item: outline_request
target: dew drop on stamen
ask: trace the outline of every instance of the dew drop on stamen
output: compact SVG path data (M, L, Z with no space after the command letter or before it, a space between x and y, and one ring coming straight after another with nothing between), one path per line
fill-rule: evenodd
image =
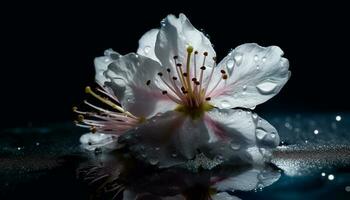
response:
M277 84L275 83L270 82L266 81L266 82L261 83L256 86L258 90L261 94L267 95L273 93L277 86Z

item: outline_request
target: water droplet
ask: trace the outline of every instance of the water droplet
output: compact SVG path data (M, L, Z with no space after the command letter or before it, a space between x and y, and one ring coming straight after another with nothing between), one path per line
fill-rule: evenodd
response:
M149 161L151 165L157 165L159 162L159 160L155 159L150 159Z
M243 85L243 90L245 91L247 89L247 85Z
M321 175L322 176L324 177L326 174L327 173L322 172Z
M341 121L342 117L341 119L341 116L337 115L336 117L336 121Z
M260 68L258 64L256 67L257 70L260 70Z
M146 158L148 156L145 154L141 154L141 157Z
M308 140L305 140L306 145L308 142Z
M263 57L262 60L262 62L266 62L266 57Z
M21 151L19 150L23 149L21 147L17 147L17 150Z
M262 83L261 83L256 86L258 90L261 94L267 94L265 95L273 93L277 86L277 84L276 83L272 83L272 82L267 81Z
M262 189L264 187L263 184L259 183L257 187L260 189Z
M257 55L254 56L254 60L256 63L259 59Z
M104 60L106 63L110 61L110 58L105 58L105 60Z
M236 144L232 143L230 146L232 150L239 150L240 148L240 144Z
M233 68L235 62L233 61L235 60L229 59L226 63L227 68L230 70Z
M314 135L315 133L317 135L319 132L316 128L314 131Z
M346 186L345 189L346 192L350 192L350 186Z
M158 151L161 149L158 147L156 147L155 150Z
M270 134L271 138L275 138L276 136L276 134L274 133L272 133Z
M151 49L151 47L149 46L145 46L143 49L143 53L144 51L146 55L148 54Z
M223 108L228 108L232 105L227 101L225 100L221 102L222 109Z
M243 59L243 55L240 53L236 53L234 56L234 58L236 66L242 65L241 64Z
M256 137L260 140L262 140L266 135L267 134L265 130L258 128L257 127L255 134L256 132Z
M36 146L39 146L41 144L38 142L36 142Z
M174 153L170 155L174 158L178 156L176 155L178 154Z
M329 174L328 176L328 180L334 180L334 178L335 178L333 174Z
M242 113L241 109L240 111L239 109L238 114L241 115Z
M255 113L252 114L253 119L257 119L258 117L259 116Z

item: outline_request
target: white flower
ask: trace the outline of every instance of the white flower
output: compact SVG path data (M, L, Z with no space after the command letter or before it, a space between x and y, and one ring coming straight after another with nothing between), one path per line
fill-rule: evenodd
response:
M270 149L276 147L280 141L277 132L268 122L258 117L255 113L239 109L231 110L226 108L246 108L251 109L271 98L279 92L290 76L288 60L282 57L283 53L278 46L262 47L254 43L244 44L234 49L220 62L216 65L216 54L208 38L201 32L194 28L185 15L181 14L178 18L171 14L162 21L160 29L153 29L144 34L140 40L137 54L133 53L121 55L111 50L107 50L104 57L95 58L96 82L105 88L104 94L112 98L122 106L116 108L122 114L112 113L102 110L103 116L107 113L108 119L103 118L104 122L80 120L86 124L91 125L100 132L112 133L120 127L127 127L116 133L120 135L130 131L123 137L121 142L127 143L131 150L151 164L157 164L161 167L171 166L181 163L185 160L194 159L198 151L213 159L219 158L248 161L261 162L271 154ZM121 120L113 126L114 119L110 120L110 114L126 116L128 120ZM125 121L132 122L125 125Z

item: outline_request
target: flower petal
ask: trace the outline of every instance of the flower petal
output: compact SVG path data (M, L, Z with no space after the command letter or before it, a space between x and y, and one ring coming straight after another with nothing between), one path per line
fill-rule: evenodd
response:
M130 53L116 60L108 66L108 69L105 73L106 78L111 81L105 83L105 85L112 89L115 95L119 100L123 108L135 115L139 117L145 117L147 118L154 115L159 112L164 112L172 109L177 105L166 96L161 92L167 88L157 75L157 73L163 70L160 66L159 63L149 58L132 53Z
M192 118L185 116L181 113L174 111L169 111L169 112L153 117L150 121L131 131L121 136L119 142L127 144L136 157L153 165L157 165L162 168L181 164L194 157L201 146L207 143L209 139L207 131L203 121L201 120L193 120Z
M214 156L220 155L223 159L230 162L235 161L239 164L239 160L245 163L253 163L268 161L271 155L270 154L271 149L277 147L279 143L279 137L275 128L256 114L249 111L238 109L213 109L207 113L204 119L208 128L211 140L205 152L207 155ZM247 150L253 147L260 150L253 153ZM254 156L259 156L262 158L257 160Z
M275 182L279 179L281 175L279 171L268 167L265 167L261 169L257 168L253 168L239 173L235 175L232 175L220 181L213 185L213 187L219 191L231 191L235 190L244 191L250 191L256 189L267 187Z
M187 54L187 48L190 44L194 49L194 51L198 51L201 55L202 54L207 51L209 58L212 58L216 56L216 54L209 39L201 32L196 29L190 22L184 14L180 14L178 19L175 15L169 15L162 21L162 25L160 29L158 34L157 39L155 46L155 53L161 63L163 67L175 67L173 56L178 56L179 63L186 64ZM214 62L213 59L208 59L207 60L207 66L213 66ZM191 66L193 66L193 59L191 59ZM197 63L202 62L198 60Z
M212 101L214 105L220 108L233 108L238 107L253 108L257 105L263 103L277 94L288 80L290 76L289 63L287 59L282 57L283 52L278 46L262 47L254 43L248 43L237 47L220 62L214 73L219 74L222 69L226 70L229 78L225 81L221 81L221 83L212 94ZM212 87L222 76L213 76L211 83Z
M215 200L241 200L241 199L237 197L227 193L228 192L221 192L219 193L213 194L210 199Z
M95 78L96 82L100 85L104 85L104 84L107 80L105 76L104 77L104 73L107 69L109 64L120 57L120 54L116 52L111 49L106 49L103 56L95 58L94 62L95 70Z
M142 55L150 58L158 62L160 62L159 61L155 54L155 45L158 33L159 33L159 29L151 29L151 30L147 32L140 38L139 42L139 46L137 52L140 55Z
M97 148L103 147L105 148L112 149L116 148L116 145L117 137L116 137L112 135L100 133L86 133L88 134L84 134L80 137L81 147L87 150L92 151L96 149Z

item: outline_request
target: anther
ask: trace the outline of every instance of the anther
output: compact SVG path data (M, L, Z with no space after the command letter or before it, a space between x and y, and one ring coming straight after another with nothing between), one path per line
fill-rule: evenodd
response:
M221 77L225 80L228 78L227 74L225 74Z
M160 76L164 75L160 72L157 74Z
M82 115L78 115L78 121L81 122L84 120L84 116Z
M195 82L198 80L196 78L192 78L192 81Z
M167 72L171 72L170 68L167 68Z
M176 65L177 67L181 67L183 65L181 63L177 63Z
M72 108L73 112L76 112L78 108L75 106L73 107Z
M189 54L193 52L193 47L192 46L188 46L187 49L187 51Z
M205 99L206 101L210 101L211 99L211 97L206 97Z
M201 70L205 70L206 68L207 67L204 66L200 67Z
M92 91L90 87L88 86L86 86L85 89L85 93L91 93Z
M162 93L163 95L167 94L167 91L163 90L165 91L162 91Z
M226 74L225 70L221 70L222 75L223 74Z
M195 51L194 54L198 54L198 51Z
M177 80L177 77L172 77L173 80Z
M188 74L185 72L183 74L184 77L187 77Z
M200 82L198 81L195 82L196 85L200 85Z
M185 89L182 85L181 90L181 91L185 91Z
M217 61L217 58L215 57L211 58L215 61Z
M177 59L178 59L178 56L175 56L172 58Z
M150 85L151 81L152 80L148 80L146 83L146 85Z
M203 54L204 56L208 56L208 52L204 52Z
M96 133L97 129L96 131L96 127L92 126L90 129L90 130L92 133Z

